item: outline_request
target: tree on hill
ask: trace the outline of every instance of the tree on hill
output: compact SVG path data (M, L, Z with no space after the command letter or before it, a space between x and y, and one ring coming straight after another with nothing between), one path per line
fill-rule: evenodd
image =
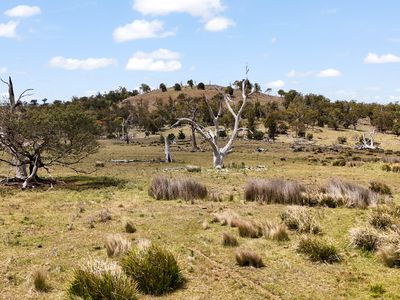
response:
M220 115L220 110L216 114L208 103L208 107L210 108L210 115L214 121L214 130L210 130L206 131L206 129L198 123L193 121L189 118L179 118L177 122L172 126L177 126L183 123L191 124L196 130L211 146L213 153L213 164L216 169L219 169L223 167L225 157L233 151L233 144L237 137L238 133L240 130L240 123L243 112L248 102L249 98L255 92L253 91L248 92L247 83L249 82L247 79L242 81L242 101L237 111L234 110L233 104L234 102L229 94L224 93L223 89L218 91L222 95L223 101L222 99L220 107L222 108L222 101L225 103L225 106L229 113L233 116L234 124L231 134L226 144L222 147L219 146L219 126L218 119ZM246 76L249 70L246 67Z
M181 85L179 83L175 83L174 88L175 91L181 91Z
M151 90L150 86L144 83L142 83L139 89L141 90L141 92L145 94L151 91Z
M187 81L188 86L191 88L193 88L194 84L193 80L191 79Z
M203 82L199 82L201 83L198 83L197 88L199 90L205 90L205 86Z
M166 92L167 90L167 88L165 84L163 83L162 82L159 86L159 87L162 92Z

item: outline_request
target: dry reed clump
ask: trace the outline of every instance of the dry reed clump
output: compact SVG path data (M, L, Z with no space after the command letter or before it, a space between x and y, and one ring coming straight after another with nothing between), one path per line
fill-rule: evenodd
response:
M389 186L382 182L375 181L371 181L373 182L370 182L369 189L374 192L383 195L387 195L391 196L392 194L392 192Z
M34 272L32 275L33 284L36 291L41 292L48 292L51 288L49 284L48 283L48 272L43 269L39 269L35 271Z
M207 197L207 188L202 184L192 179L171 179L160 176L156 176L152 181L149 190L149 195L158 200L171 200L180 198L186 200L203 199Z
M242 219L236 219L235 222L236 227L238 228L239 236L243 237L254 238L258 238L262 236L262 227L253 221L246 220Z
M395 226L395 217L392 216L390 208L388 208L384 206L379 206L371 212L368 219L370 225L379 230L387 230Z
M226 232L224 232L223 235L223 240L222 244L225 246L234 247L238 246L238 242L236 238L231 234Z
M125 275L117 264L96 260L91 260L85 265L75 270L71 281L67 289L68 296L72 299L80 298L85 299L99 299L122 300L132 300L137 299L137 290L136 283Z
M98 221L102 223L104 223L111 220L112 219L112 215L111 212L107 209L103 210L98 214Z
M336 199L341 199L346 207L359 208L364 208L378 204L378 194L368 189L354 183L348 182L338 179L331 179L323 189L323 192L327 194Z
M245 187L245 201L257 201L263 203L271 204L275 203L282 204L293 204L304 205L304 196L303 194L307 189L301 184L294 181L285 180L281 179L274 179L272 180L252 180L247 183Z
M389 267L400 267L400 248L398 244L390 244L382 247L378 250L377 255L379 259L383 262L383 264Z
M254 252L250 250L240 249L238 249L235 254L237 264L240 266L249 266L257 268L260 268L265 266L260 256Z
M287 227L285 224L281 224L269 222L265 224L263 231L264 237L268 239L280 241L285 241L289 240L289 236L288 234Z
M334 197L331 195L318 191L314 191L310 192L304 193L304 198L307 199L306 202L309 206L323 206L331 208L334 208L339 207L343 205L343 199L339 197Z
M297 247L297 251L306 255L310 258L311 261L317 261L325 263L331 263L340 262L341 258L335 245L322 239L318 237L308 236L302 236Z
M214 217L212 221L215 222L219 222L222 226L227 225L233 227L237 227L237 223L238 221L241 217L237 213L232 210L229 209L222 212L216 213L213 214Z
M367 251L376 251L381 244L382 242L382 238L378 232L375 229L367 227L357 227L359 228L354 228L350 229L350 240L352 245L356 248L358 248Z
M298 206L290 206L281 214L281 218L284 223L290 230L294 230L303 233L310 233L317 234L321 232L321 229L315 217L310 210L304 207Z
M135 233L137 230L133 222L129 220L125 222L125 226L124 227L126 232L129 233Z
M113 257L121 255L125 253L131 249L131 243L120 235L109 235L106 240L105 245L107 252L108 257Z

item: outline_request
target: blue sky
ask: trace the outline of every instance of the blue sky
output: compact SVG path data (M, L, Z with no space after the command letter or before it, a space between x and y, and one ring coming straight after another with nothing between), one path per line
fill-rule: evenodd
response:
M185 82L189 79L226 85L235 80L243 77L246 64L250 67L249 80L260 83L264 90L270 86L275 94L280 87L285 90L294 89L304 93L320 93L332 99L355 99L368 102L387 102L400 100L400 24L398 20L400 1L392 0L337 0L333 1L261 0L119 0L112 1L84 0L55 1L51 0L1 0L0 5L0 77L5 78L12 75L17 92L27 88L34 88L34 98L41 98L68 100L73 96L81 96L125 86L131 91L144 82L155 88L162 82L172 86L175 82ZM0 86L0 93L4 95L6 86Z

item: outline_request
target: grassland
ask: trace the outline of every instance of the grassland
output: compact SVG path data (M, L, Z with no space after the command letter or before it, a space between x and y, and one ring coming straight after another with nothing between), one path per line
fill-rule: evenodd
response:
M296 180L310 187L321 185L334 176L367 186L370 181L382 181L392 188L395 202L400 203L400 174L382 171L382 162L374 162L369 158L382 157L382 153L355 153L349 150L338 152L292 152L289 147L293 138L283 136L275 143L248 141L238 141L234 153L225 161L228 168L219 172L211 169L211 155L205 144L201 145L205 152L190 153L190 142L181 142L172 146L173 164L155 162L163 156L163 148L155 138L139 139L131 145L109 141L101 141L100 151L82 163L81 167L91 169L98 160L105 162L105 166L92 174L78 177L73 171L55 168L51 175L65 182L48 189L23 191L10 188L0 188L0 299L64 299L66 286L74 269L91 258L108 259L104 245L107 235L117 233L130 240L149 239L170 249L176 256L187 280L184 288L160 298L163 299L367 299L373 297L397 300L400 296L400 270L383 266L372 254L354 249L349 242L349 229L366 222L369 210L341 208L312 208L318 215L324 237L334 243L340 250L342 262L334 264L314 263L295 251L300 236L292 231L288 242L280 242L262 238L252 239L238 237L236 229L211 223L206 231L202 226L203 221L211 221L213 213L229 208L247 218L261 222L278 220L285 207L281 205L263 205L243 201L243 187L248 180L255 178L283 178ZM197 201L193 204L181 200L157 201L148 196L147 190L152 177L158 174L177 177L192 177L205 184L212 193L219 195L222 201ZM253 250L262 257L265 267L257 269L236 266L234 249L222 245L223 232L231 232L239 240L239 247ZM338 136L347 136L351 147L353 137L360 133L351 130L336 132L325 129L313 132L317 144L331 145ZM35 292L30 276L38 269L46 269L49 274L50 291L43 293ZM376 140L382 142L383 148L400 151L400 141L393 136L377 135ZM355 167L331 165L335 159L348 155L365 160ZM124 220L131 220L138 230L131 234L124 232ZM111 220L101 223L97 216L106 209L111 213ZM190 173L182 167L189 164L200 166L202 172ZM111 163L111 159L135 159L139 162L122 164ZM9 174L7 166L1 165L0 174ZM265 148L265 152L256 152L257 147ZM148 295L141 299L152 299Z

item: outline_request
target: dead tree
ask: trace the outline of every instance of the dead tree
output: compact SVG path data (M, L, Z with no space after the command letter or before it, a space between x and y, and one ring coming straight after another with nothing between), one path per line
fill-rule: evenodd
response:
M375 143L374 138L375 134L375 130L374 129L369 132L369 138L366 138L365 132L364 134L363 132L362 137L361 144L357 145L357 147L356 148L360 150L374 150L378 149L377 145Z
M170 145L171 141L169 137L170 136L168 136L164 138L165 152L166 159L165 160L166 163L172 163L172 157L170 151Z
M208 102L206 101L212 118L214 123L214 130L207 130L196 122L189 118L179 118L177 122L172 127L185 123L189 124L194 127L197 132L210 144L213 152L213 164L216 169L221 169L223 166L225 157L232 152L233 144L241 128L239 128L241 117L249 98L255 91L249 91L247 86L248 82L248 79L242 81L242 99L243 101L236 113L232 105L233 101L230 95L221 90L217 91L223 96L223 100L227 109L232 115L234 118L234 124L232 132L226 144L221 148L218 143L219 131L219 124L218 120L222 110L222 102L221 102L218 113L215 115ZM248 72L248 68L246 68L246 78Z

